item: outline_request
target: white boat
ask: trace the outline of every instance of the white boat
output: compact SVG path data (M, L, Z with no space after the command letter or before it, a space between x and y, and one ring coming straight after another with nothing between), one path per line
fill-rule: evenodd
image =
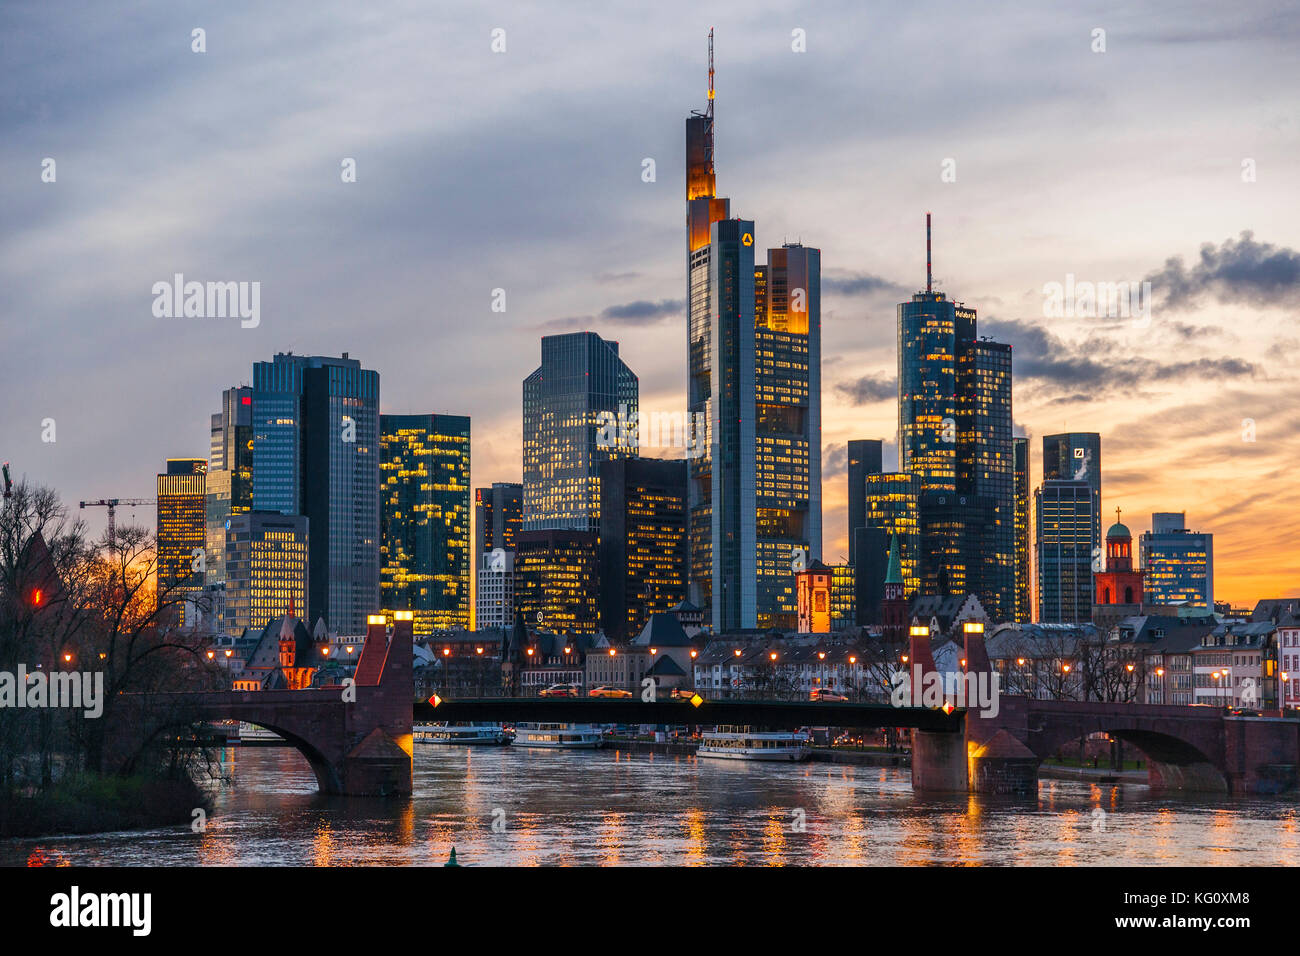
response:
M498 723L453 723L441 722L431 724L415 725L413 729L413 739L417 743L464 745L506 745L511 743L511 735Z
M604 745L604 734L599 727L587 724L553 723L527 723L516 723L514 745L520 747L530 747L560 749L595 749Z
M811 755L809 738L806 732L759 731L747 726L722 725L701 735L701 743L697 750L697 756L721 759L794 762L809 759Z
M241 721L239 724L238 737L239 742L244 745L253 744L281 744L285 742L282 737L269 730L257 725Z

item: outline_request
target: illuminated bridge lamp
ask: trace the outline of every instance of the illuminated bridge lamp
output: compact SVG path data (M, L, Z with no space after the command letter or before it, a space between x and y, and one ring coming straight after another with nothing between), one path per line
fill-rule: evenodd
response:
M209 661L213 660L215 655L211 649L206 652L206 656Z
M228 659L232 656L233 652L231 649L226 649L224 652L226 658Z
M406 611L396 611L394 614L394 619L398 621L413 621L413 612L408 610Z
M929 637L929 625L914 625L909 628L909 635L912 637Z
M901 655L901 663L905 664L907 663L909 659L908 655L904 654L905 655Z
M330 649L328 645L322 646L321 651L323 657L329 657Z
M382 625L386 624L386 618L381 614L379 615L368 615L367 620L367 625Z
M349 655L350 654L354 653L354 647L350 645L346 647L346 651Z
M445 647L443 651L445 657L450 656L451 652L451 648L449 647Z
M484 648L481 646L476 646L476 654L481 656L484 652ZM567 654L567 648L566 651Z
M963 632L969 634L982 634L984 631L984 626L983 622L975 621L968 621L963 624Z
M531 657L534 653L534 648L530 647L526 650L527 655Z
M657 654L657 648L653 647L652 646L649 650L649 651L652 656Z
M690 651L690 656L693 660L698 656L698 652L695 648Z

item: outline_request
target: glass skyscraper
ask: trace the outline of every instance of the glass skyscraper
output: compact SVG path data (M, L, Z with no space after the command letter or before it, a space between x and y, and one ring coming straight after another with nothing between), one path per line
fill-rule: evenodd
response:
M1013 439L1015 465L1015 502L1014 506L1015 544L1015 578L1014 605L1015 621L1025 623L1033 621L1031 564L1029 490L1031 486L1029 468L1029 438L1017 437Z
M703 454L688 459L689 534L691 602L708 610L715 633L734 628L796 628L798 616L794 571L797 550L810 562L821 552L820 250L793 243L768 251L766 264L756 263L754 221L730 218L729 200L716 197L712 99L707 113L690 115L686 124L688 319L688 407L692 420L707 420Z
M618 356L618 342L607 341L591 331L542 337L541 343L542 363L523 383L523 530L565 529L596 532L599 525L599 463L637 453L638 379Z
M238 636L247 628L262 629L269 620L286 614L291 606L299 616L307 601L309 572L307 519L298 515L283 515L277 512L249 512L232 516L226 546L226 579L223 627L229 635Z
M1045 623L1086 623L1092 620L1093 579L1093 519L1097 508L1098 492L1086 481L1048 479L1035 492L1036 560L1038 583L1038 621Z
M180 586L187 590L201 588L205 582L204 570L195 570L196 551L206 564L206 484L207 460L187 459L167 459L167 471L157 475L157 581L159 592Z
M594 585L598 578L598 533L563 529L520 532L515 561L515 606L530 627L562 634L594 634L599 627L598 590Z
M323 617L331 630L341 634L364 634L367 616L377 612L380 604L379 569L380 530L379 475L379 374L344 353L341 358L276 353L273 361L254 363L252 409L254 436L253 493L256 510L303 515L309 519L310 588L306 616L311 622Z
M380 415L381 541L381 607L387 616L398 610L412 610L415 635L427 635L438 629L471 627L470 500L470 418L438 414Z
M243 386L224 390L222 394L221 411L211 416L211 440L206 489L206 524L207 584L219 584L225 581L225 559L227 526L231 516L249 512L252 507L252 475L254 442L252 424L252 387Z
M1140 535L1140 549L1142 568L1145 572L1144 589L1147 603L1157 605L1182 605L1213 610L1213 534L1190 532L1185 526L1185 513L1153 513L1151 531Z
M1071 480L1087 482L1094 492L1096 508L1092 522L1092 547L1096 549L1099 557L1101 552L1101 436L1097 433L1064 433L1045 436L1043 440L1043 480Z

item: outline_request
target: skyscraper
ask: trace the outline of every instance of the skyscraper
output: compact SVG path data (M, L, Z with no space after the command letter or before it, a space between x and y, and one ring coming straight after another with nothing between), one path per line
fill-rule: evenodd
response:
M270 619L286 614L292 606L296 612L307 603L309 568L308 545L308 519L299 515L284 515L277 512L247 512L231 516L226 548L226 580L223 625L227 634L238 636L246 628L263 628Z
M440 414L380 415L381 537L381 607L386 615L397 610L413 611L415 635L427 635L438 629L471 627L470 545L470 418Z
M513 552L517 535L522 529L523 484L519 483L494 483L489 487L475 488L475 561L480 565L485 555L497 549Z
M885 584L891 545L895 548L904 595L915 596L920 589L920 478L913 473L867 474L864 479L863 504L863 527L854 532L856 547L855 583L857 618L859 624L879 624L879 610L885 595Z
M523 381L523 529L528 530L564 529L596 532L599 525L599 463L637 453L638 379L618 356L618 342L607 341L591 331L542 337L541 344L542 365Z
M1086 623L1091 620L1093 591L1093 522L1096 515L1098 494L1087 481L1047 479L1035 493L1036 561L1038 584L1038 621L1045 623Z
M1087 482L1095 494L1095 510L1092 523L1092 546L1098 559L1101 554L1101 474L1100 434L1096 433L1064 433L1045 436L1043 440L1043 480L1081 480Z
M598 533L563 529L520 532L515 559L515 606L529 626L565 634L593 634L599 628L598 593Z
M1012 346L983 339L964 341L958 353L957 380L958 490L974 497L988 499L987 510L982 519L986 525L979 533L983 543L974 558L980 565L978 572L978 595L991 621L1011 620L1015 613L1015 484L1012 400ZM975 319L971 309L972 332Z
M244 386L223 390L220 411L211 416L211 442L206 483L206 542L207 584L222 584L225 580L225 558L227 525L232 516L250 511L252 507L252 475L254 441L252 423L252 387Z
M693 421L698 415L708 422L704 454L689 460L691 602L709 610L715 632L738 627L796 627L795 563L821 554L820 442L820 250L792 243L768 251L766 264L755 264L754 221L729 218L729 201L715 196L711 38L708 111L691 115L686 124L688 268L688 405Z
M256 510L307 516L310 523L310 585L306 616L313 621L323 617L330 629L342 634L364 634L367 616L379 607L380 506L379 501L379 374L344 353L341 358L276 353L273 361L254 363L252 410L254 434L253 491Z
M864 527L866 476L880 474L883 469L883 442L879 440L852 440L847 443L848 514L849 564L856 566L856 530Z
M206 542L206 459L168 459L166 472L157 475L157 581L159 592L179 586L187 590L200 588L205 584Z
M897 307L899 387L899 448L901 469L920 479L920 587L928 593L975 593L994 621L1012 616L1014 597L1014 454L1012 446L1011 346L976 337L977 312L932 288L930 217L927 213L927 273L925 289Z
M1184 512L1174 513L1153 513L1152 530L1140 535L1140 550L1142 567L1145 573L1145 592L1148 603L1158 605L1180 605L1213 609L1213 534L1187 531Z
M1016 437L1012 440L1015 460L1015 498L1014 511L1015 543L1014 547L1015 559L1014 615L1017 622L1025 623L1033 620L1030 535L1029 490L1031 486L1029 468L1029 438Z
M625 458L602 463L600 470L601 513L599 547L600 624L610 643L623 643L638 635L653 613L668 611L686 599L686 461Z

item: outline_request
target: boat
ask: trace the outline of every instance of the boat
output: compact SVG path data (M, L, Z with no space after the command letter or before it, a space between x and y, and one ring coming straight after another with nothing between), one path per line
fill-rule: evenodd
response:
M600 727L588 724L524 722L516 724L515 746L558 749L596 749L604 745L604 735Z
M803 731L761 731L745 725L721 725L703 733L696 753L698 757L723 759L794 762L809 759L812 754L808 734Z
M416 743L463 745L509 745L513 737L500 723L460 723L438 722L424 725L416 725L413 729L413 738Z
M277 745L285 743L284 739L277 734L258 725L240 721L237 738L240 745Z

